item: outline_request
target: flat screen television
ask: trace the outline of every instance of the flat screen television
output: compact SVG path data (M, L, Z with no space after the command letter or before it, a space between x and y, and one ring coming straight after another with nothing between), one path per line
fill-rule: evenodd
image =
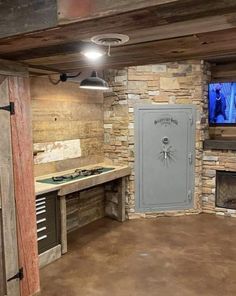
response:
M236 125L236 82L224 82L222 83L210 83L209 86L208 104L209 122L209 126L215 126L220 125L218 126Z

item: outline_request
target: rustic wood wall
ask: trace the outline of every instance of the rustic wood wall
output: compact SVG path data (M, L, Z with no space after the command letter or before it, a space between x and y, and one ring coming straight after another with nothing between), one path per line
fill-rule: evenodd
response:
M104 138L103 115L103 92L83 90L79 89L78 83L72 82L67 82L54 85L50 82L48 78L43 78L31 77L31 90L33 123L33 137L34 149L42 151L35 156L35 175L41 175L78 167L92 163L103 162L103 146Z

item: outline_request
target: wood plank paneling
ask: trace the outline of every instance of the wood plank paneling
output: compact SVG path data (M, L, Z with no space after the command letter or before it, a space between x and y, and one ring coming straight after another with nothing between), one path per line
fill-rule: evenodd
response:
M33 165L32 133L31 128L31 109L29 87L29 79L21 77L9 77L9 90L10 100L15 103L15 115L11 117L12 144L13 150L14 172L15 195L17 211L19 258L20 266L23 266L24 270L24 278L21 282L21 295L31 295L39 291L39 278L38 255L37 243L36 222L35 195L34 188Z
M215 139L222 139L220 138L229 139L236 139L236 132L235 127L225 126L218 126L213 127L209 127L209 132L210 138Z
M53 143L60 141L60 143L66 143L72 141L76 141L80 143L81 155L72 155L59 160L57 155L57 161L41 163L37 160L44 156L39 154L35 159L35 173L37 176L78 167L89 164L103 161L103 147L104 137L103 114L103 92L93 91L92 92L79 89L78 83L72 82L68 82L55 85L51 84L48 78L43 78L31 77L31 84L32 105L33 123L33 143L38 147L48 142Z
M67 231L70 232L101 218L105 216L105 200L104 185L99 185L101 186L94 187L90 189L84 190L80 192L70 194L66 197L67 219Z
M5 269L6 279L8 279L15 275L19 271L18 262L17 237L16 224L15 200L14 197L14 185L12 161L12 145L11 138L10 117L10 113L2 110L0 110L0 128L1 132L0 151L0 192L1 206L3 235L4 247L4 253ZM9 104L9 100L8 77L4 76L0 76L1 77L0 90L0 106L4 106ZM9 282L5 283L7 290L7 295L19 296L19 284L18 280L14 280Z
M213 65L211 67L211 73L212 81L219 82L226 81L224 82L236 81L236 62L232 62L228 63L227 62L223 64L219 64Z

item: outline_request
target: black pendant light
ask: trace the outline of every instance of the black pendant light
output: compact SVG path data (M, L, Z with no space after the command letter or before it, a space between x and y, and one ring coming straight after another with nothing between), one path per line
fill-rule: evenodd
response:
M102 79L97 76L97 72L95 71L93 71L90 77L87 78L81 81L80 86L80 88L88 89L101 90L105 90L109 89L109 87L106 81Z

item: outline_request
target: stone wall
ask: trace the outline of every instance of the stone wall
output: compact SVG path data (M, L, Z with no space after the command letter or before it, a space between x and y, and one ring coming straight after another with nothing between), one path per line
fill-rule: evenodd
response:
M105 135L104 152L106 157L116 164L128 164L133 170L128 182L126 206L130 218L142 216L173 215L195 213L201 212L202 183L202 169L203 141L206 133L207 115L206 109L207 95L206 87L207 73L207 67L202 61L186 61L182 62L132 67L120 70L111 70L106 72L106 78L112 87L110 92L104 94L104 129ZM195 190L194 203L194 209L185 211L150 214L143 214L135 213L135 201L134 182L135 178L134 171L134 106L142 104L193 104L197 106L196 146Z

